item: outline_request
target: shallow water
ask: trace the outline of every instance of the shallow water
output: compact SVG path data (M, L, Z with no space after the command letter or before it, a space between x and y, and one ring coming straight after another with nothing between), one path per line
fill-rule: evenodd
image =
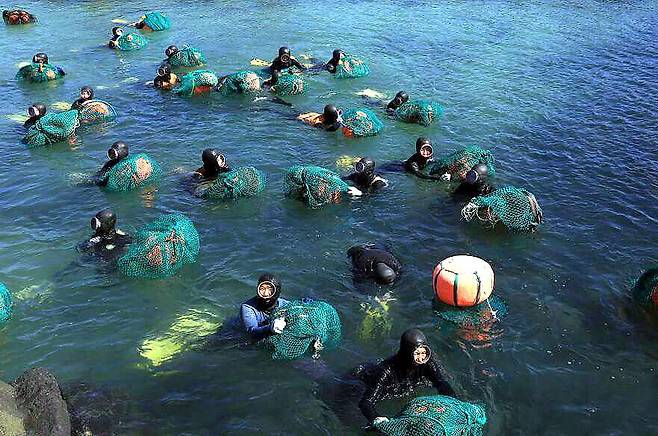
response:
M34 364L48 367L64 382L85 382L126 393L131 410L117 429L118 434L362 434L364 419L335 410L322 394L333 380L361 362L394 352L401 332L412 325L423 328L466 399L487 403L489 435L532 434L657 434L658 323L634 309L628 295L631 280L658 258L658 180L655 169L658 146L658 1L615 1L345 2L321 6L308 2L144 2L141 6L102 1L64 2L42 0L23 3L42 20L28 28L0 27L0 153L0 279L16 294L14 319L0 331L0 378L10 380ZM244 98L180 98L145 87L169 43L194 45L206 53L210 68L224 74L247 67L251 57L271 59L280 45L326 60L337 45L370 61L370 77L340 82L325 74L311 77L308 95L290 98L297 111L320 110L328 101L352 108L363 104L354 93L368 87L391 95L403 88L413 96L435 99L445 106L446 116L431 129L385 120L385 133L373 139L353 140L308 128L290 119L293 109ZM459 210L443 187L401 174L388 174L391 186L385 193L314 211L281 196L283 171L293 164L312 163L335 169L339 156L368 154L380 163L409 157L416 136L432 136L437 156L469 143L491 148L498 162L496 183L524 186L535 194L544 210L545 222L534 235L513 235L460 221ZM284 281L284 296L324 298L338 309L344 322L344 344L318 361L274 362L266 350L236 347L224 341L211 350L189 350L157 368L148 368L137 350L145 339L160 336L189 309L205 310L228 322L241 302L252 295L258 275L266 271L278 272ZM201 234L201 259L167 281L131 280L81 259L74 246L89 235L89 218L109 205L118 213L120 227L130 232L164 212L181 211L190 217ZM439 259L466 252L487 259L496 270L497 294L507 302L510 312L491 332L474 335L447 325L432 311L431 271ZM31 102L73 101L81 85L93 85L99 98L112 102L121 114L116 124L81 130L76 144L29 151L20 141L22 128L5 116L23 112ZM345 252L354 242L388 242L405 265L403 277L390 290L396 300L390 304L391 330L367 339L358 333L365 315L360 305L390 289L353 284ZM261 196L235 203L215 204L192 198L184 188L182 172L196 168L203 148L220 147L233 165L254 165L267 173L269 186ZM167 172L158 189L114 195L71 183L70 175L93 172L103 163L106 149L119 138L156 158ZM134 19L145 10L160 8L174 20L171 31L150 36L150 47L138 52L116 53L104 47L114 18ZM47 51L52 62L69 72L63 82L40 86L20 85L13 79L18 61L28 61L36 51ZM385 413L394 414L405 400L383 403Z

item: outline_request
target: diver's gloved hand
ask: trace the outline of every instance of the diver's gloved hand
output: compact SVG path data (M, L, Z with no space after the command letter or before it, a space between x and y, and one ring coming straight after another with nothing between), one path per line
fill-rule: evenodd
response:
M442 181L450 181L451 179L451 175L450 173L446 173L442 175L440 177Z
M350 186L348 189L348 194L350 194L352 196L362 196L363 194L360 190L355 187Z
M273 333L277 334L281 334L285 328L287 324L284 318L276 318L272 323L272 329Z
M382 423L390 421L389 420L389 418L385 417L376 417L373 421L373 425L377 425Z

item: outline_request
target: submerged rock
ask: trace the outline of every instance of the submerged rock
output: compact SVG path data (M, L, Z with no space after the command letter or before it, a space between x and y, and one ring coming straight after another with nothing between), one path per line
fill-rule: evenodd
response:
M37 436L69 436L71 432L71 424L67 406L62 397L59 385L55 377L47 370L43 368L34 368L27 371L13 382L12 385L15 391L14 395L16 406L23 416L23 425L27 434Z

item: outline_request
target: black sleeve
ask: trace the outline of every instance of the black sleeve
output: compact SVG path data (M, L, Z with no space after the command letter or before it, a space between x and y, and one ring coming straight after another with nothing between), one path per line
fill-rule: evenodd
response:
M437 390L439 394L454 397L457 395L450 385L444 378L441 372L440 365L434 360L432 360L425 365L424 371L424 375L431 381L433 385Z
M328 62L326 65L326 69L331 73L335 73L336 71L336 65L332 62Z
M107 174L114 165L115 163L111 161L107 161L104 165L93 177L94 183L100 186L107 186Z
M297 59L293 58L292 57L291 62L292 64L298 68L303 71L306 70L306 67L300 63Z
M385 187L388 185L382 180L376 180L371 184L371 188L374 189L380 189Z
M364 416L371 422L376 418L380 416L376 408L376 404L384 397L387 386L391 383L392 372L387 366L383 366L381 371L374 380L372 384L368 386L359 403L359 407Z
M353 173L347 176L342 177L342 180L347 181L355 182L356 181L357 173Z
M440 177L429 175L422 172L417 162L411 160L407 160L404 165L406 171L420 178L432 180L441 180Z
M24 122L23 127L27 129L28 129L33 126L36 122L36 120L32 118L30 118Z
M76 109L76 110L80 108L82 104L82 102L79 98L78 100L74 101L71 106L71 109Z

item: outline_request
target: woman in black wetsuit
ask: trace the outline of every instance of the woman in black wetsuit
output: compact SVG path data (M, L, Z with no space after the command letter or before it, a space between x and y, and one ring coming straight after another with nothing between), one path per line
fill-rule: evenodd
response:
M403 333L400 343L400 349L396 354L381 362L371 369L362 366L357 373L367 386L359 404L360 410L370 423L380 422L388 419L378 412L376 406L379 401L409 394L413 389L424 384L432 384L440 394L454 397L455 393L451 386L444 379L440 366L427 342L425 335L419 329L409 329Z

